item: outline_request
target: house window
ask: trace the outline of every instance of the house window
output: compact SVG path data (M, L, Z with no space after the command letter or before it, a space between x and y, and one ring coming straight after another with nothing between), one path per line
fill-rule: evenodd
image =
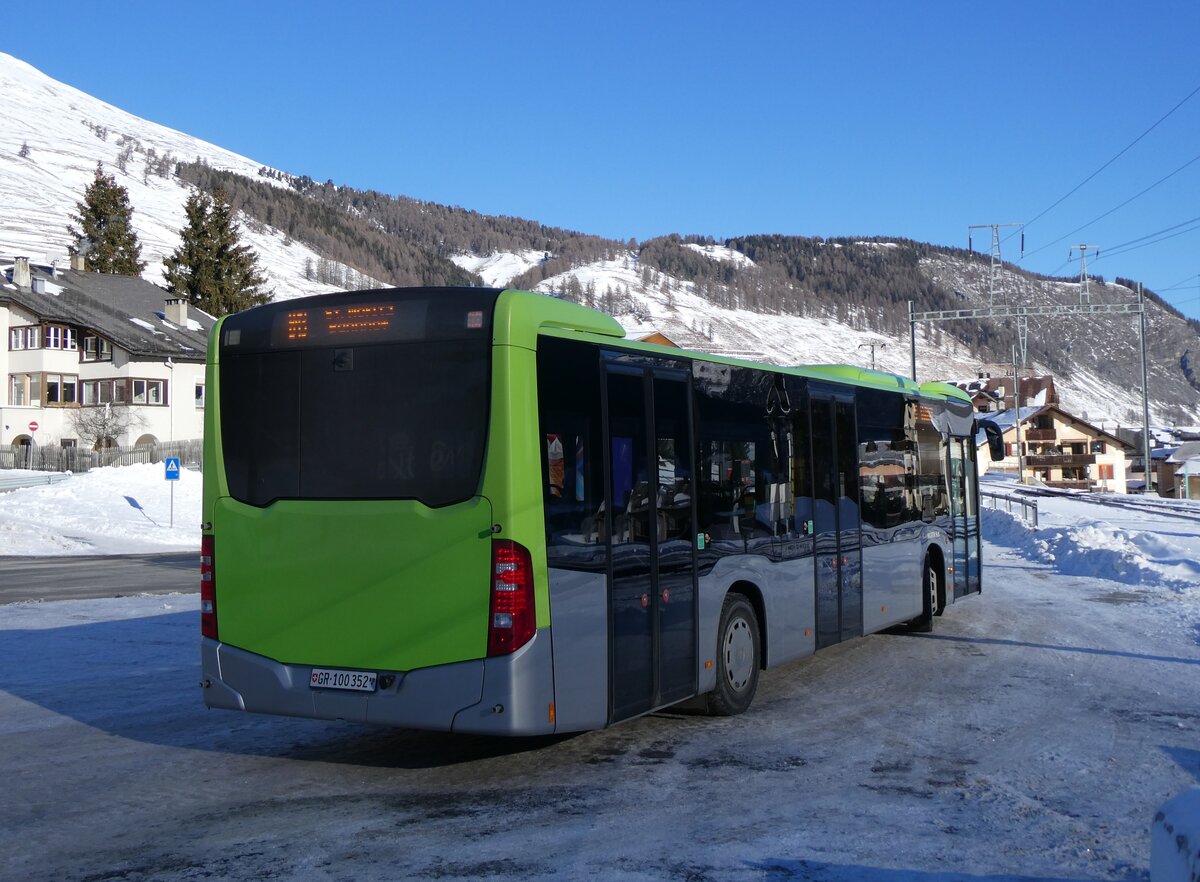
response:
M41 402L40 388L42 375L34 372L34 374L16 374L10 375L9 393L9 404L15 406L38 406Z
M161 405L165 403L165 382L161 380L132 379L131 383L132 391L132 404Z
M75 351L77 347L77 338L76 333L73 329L60 325L46 325L45 348L55 350L62 350Z
M77 405L78 377L74 375L45 374L45 405L51 406Z
M198 409L203 409L205 404L205 388L203 383L195 383L195 407Z
M77 439L69 438L65 438L60 440L61 447L69 449L77 447Z
M86 335L83 339L82 361L88 362L93 361L112 361L111 343L107 340L95 335Z
M120 403L124 402L126 397L126 380L105 379L101 380L82 381L81 387L82 404L86 406L102 405L115 402Z
M18 327L10 329L9 348L14 351L28 349L38 349L40 344L40 326L29 326L27 327Z

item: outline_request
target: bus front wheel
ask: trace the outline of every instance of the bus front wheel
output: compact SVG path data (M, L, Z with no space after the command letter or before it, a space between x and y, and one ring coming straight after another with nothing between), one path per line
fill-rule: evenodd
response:
M717 681L715 689L708 695L708 712L713 715L730 716L742 713L751 706L757 687L761 663L759 623L754 608L747 598L739 594L729 594L724 601L718 631L717 664Z

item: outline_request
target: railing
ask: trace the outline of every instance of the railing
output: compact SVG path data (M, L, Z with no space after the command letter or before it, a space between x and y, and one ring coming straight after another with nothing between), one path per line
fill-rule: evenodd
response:
M1026 456L1025 461L1027 467L1072 467L1096 464L1096 454L1067 454L1030 454Z
M1030 428L1025 430L1023 434L1024 440L1031 441L1057 441L1057 434L1054 429L1038 429Z
M0 493L16 489L58 483L66 480L71 476L61 473L48 472L40 475L20 475L12 477L0 476Z
M1038 504L1036 499L1028 499L995 492L979 490L981 498L992 500L992 508L997 510L999 502L1003 501L1006 505L1008 513L1012 514L1014 504L1020 506L1022 519L1037 528L1038 524Z

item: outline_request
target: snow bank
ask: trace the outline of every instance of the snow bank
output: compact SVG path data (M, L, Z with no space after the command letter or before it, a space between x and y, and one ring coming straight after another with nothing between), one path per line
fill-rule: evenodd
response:
M1196 589L1200 576L1200 565L1196 561L1194 528L1176 542L1157 523L1158 532L1132 531L1103 521L1077 516L1076 522L1032 528L1007 511L984 508L982 512L983 536L993 543L1013 548L1028 559L1051 565L1062 575L1106 578L1126 584L1160 587L1182 592Z
M1200 788L1193 788L1164 803L1156 815L1152 827L1151 858L1151 882L1196 882L1200 877Z
M68 555L145 553L195 550L199 549L202 484L201 473L183 469L178 482L165 481L163 463L94 469L57 484L23 488L0 494L0 555ZM170 527L172 483L174 483L174 526ZM135 508L128 500L133 499L141 508Z

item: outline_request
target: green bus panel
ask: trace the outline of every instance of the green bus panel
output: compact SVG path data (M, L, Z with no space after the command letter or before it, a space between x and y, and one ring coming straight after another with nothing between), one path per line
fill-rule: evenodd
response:
M224 497L215 504L217 606L221 641L284 663L401 671L483 657L486 653L491 557L491 505L482 497L436 510L413 501L355 501L349 502L281 500L261 509Z

